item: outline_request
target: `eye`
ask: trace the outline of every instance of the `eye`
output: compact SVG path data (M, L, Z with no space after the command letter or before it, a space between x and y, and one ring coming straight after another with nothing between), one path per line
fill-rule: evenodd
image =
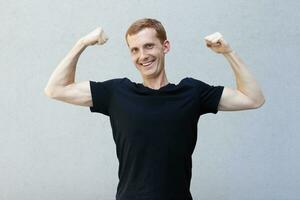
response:
M153 44L146 44L146 48L152 48L153 46Z
M136 53L137 51L136 47L135 49L134 47L131 51L132 54Z

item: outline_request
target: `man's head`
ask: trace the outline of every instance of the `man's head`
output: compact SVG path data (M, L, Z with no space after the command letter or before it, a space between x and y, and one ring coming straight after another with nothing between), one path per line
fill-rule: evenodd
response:
M164 58L165 54L169 51L170 47L169 41L167 39L166 32L164 28L160 22L154 19L145 18L135 21L128 29L125 36L127 44L130 50L132 60L136 67L140 72L144 78L152 78L156 77L161 74L164 70Z
M163 44L164 41L168 39L167 38L166 32L162 24L157 20L156 19L144 18L145 19L140 19L134 22L128 29L125 35L125 38L128 45L128 36L137 34L137 33L146 28L151 28L155 30L156 32L156 36L160 41Z

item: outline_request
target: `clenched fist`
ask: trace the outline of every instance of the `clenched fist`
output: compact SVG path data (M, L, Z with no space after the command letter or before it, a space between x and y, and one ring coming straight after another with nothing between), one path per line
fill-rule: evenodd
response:
M107 35L106 35L101 27L99 27L97 28L82 38L81 39L85 45L94 45L96 44L101 45L105 43L108 39Z
M232 50L228 43L224 40L222 34L218 32L214 33L205 37L206 46L210 48L215 52L218 53L222 53L222 54L226 53L230 53Z

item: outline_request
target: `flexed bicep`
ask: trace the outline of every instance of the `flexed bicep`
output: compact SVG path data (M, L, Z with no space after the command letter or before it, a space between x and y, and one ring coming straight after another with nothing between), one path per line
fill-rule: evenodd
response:
M82 81L84 82L74 83L70 84L64 87L56 88L54 92L48 97L50 97L57 100L76 105L86 106L89 107L93 105L92 100L89 81Z
M258 108L253 100L251 99L240 91L239 90L226 87L224 87L224 91L223 92L218 106L218 110L223 111L236 111L240 110L253 109Z

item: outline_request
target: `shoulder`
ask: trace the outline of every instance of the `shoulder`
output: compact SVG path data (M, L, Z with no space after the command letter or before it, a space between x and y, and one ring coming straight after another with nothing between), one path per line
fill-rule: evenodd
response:
M125 78L116 78L99 81L91 80L90 81L91 84L102 85L113 86L121 83L125 81L126 81L127 78L123 77Z
M185 77L187 78L183 78L181 81L183 84L197 87L205 87L210 85L206 83L205 82L195 78L191 77Z

